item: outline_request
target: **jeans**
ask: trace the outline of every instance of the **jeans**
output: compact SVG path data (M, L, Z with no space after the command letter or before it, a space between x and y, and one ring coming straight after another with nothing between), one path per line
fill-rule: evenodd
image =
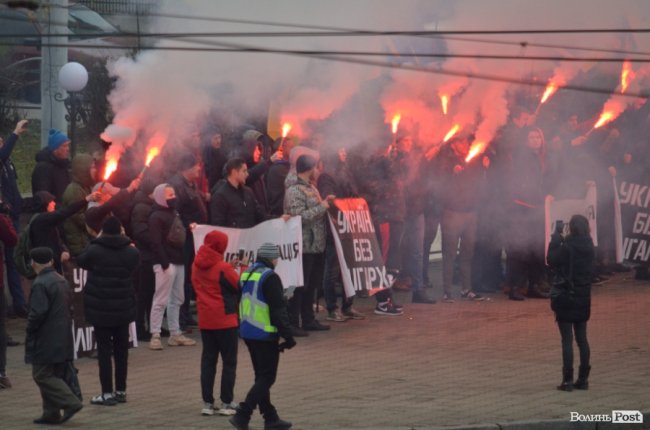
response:
M423 267L423 243L425 226L424 225L424 216L421 212L420 214L408 214L406 218L402 242L402 253L403 257L402 264L403 270L411 279L411 286L413 290L419 290L423 285L422 275Z
M559 321L558 326L561 334L562 350L563 368L568 369L573 367L573 332L575 332L576 345L578 345L580 358L580 366L588 366L590 362L590 350L587 338L587 321L577 322L569 322Z
M424 230L422 264L422 281L424 285L431 285L431 282L429 278L429 261L431 249L436 237L441 218L441 214L437 212L433 212L429 213L425 212L424 217Z
M43 407L43 418L60 418L60 409L67 410L79 407L82 404L62 378L66 364L63 363L38 365L34 364L32 367L32 372L33 378L40 390Z
M272 421L277 419L277 412L270 399L270 389L276 380L280 353L278 347L278 341L267 341L245 340L247 346L250 354L254 370L255 378L255 382L247 394L245 400L242 405L241 412L249 417L258 405L260 412L264 417L265 421Z
M328 312L334 312L337 308L337 300L335 288L336 283L341 279L340 266L336 250L335 243L328 241L326 245L325 254L323 282L323 289L326 306ZM343 290L342 309L347 309L352 306L352 298L345 298L345 291Z
M26 301L22 286L20 274L19 274L13 257L14 251L14 247L4 249L5 270L7 279L7 283L12 299L14 312L24 309L26 306ZM18 234L20 226L19 220L12 217L12 223L17 234Z
M212 404L214 403L213 389L215 381L218 356L221 355L222 361L222 373L220 389L220 398L222 402L229 404L234 400L234 390L236 375L238 344L238 328L231 328L229 329L209 330L201 329L201 334L203 347L201 358L201 389L203 401Z
M443 263L443 290L445 294L451 295L451 290L455 260L457 253L460 239L460 250L459 255L461 284L464 291L471 291L471 266L476 239L477 225L477 216L475 212L456 212L445 210L443 213L441 223Z
M303 254L303 264L304 286L296 288L292 297L289 301L289 311L290 321L292 325L299 327L302 320L302 326L309 325L315 319L313 306L315 302L315 292L319 289L323 282L324 262L324 253L316 254Z
M179 311L184 299L184 265L170 264L167 270L163 270L161 264L155 264L153 267L156 285L150 317L150 332L153 334L160 334L164 313L166 307L167 313L168 327L171 335L175 336L181 334L179 322Z
M97 344L99 374L102 393L113 393L112 359L114 359L115 365L115 390L125 392L127 375L128 363L129 335L129 323L113 327L94 327Z
M386 267L387 271L398 271L401 269L402 263L401 247L404 233L404 223L401 221L392 221L389 223L388 252L386 262Z

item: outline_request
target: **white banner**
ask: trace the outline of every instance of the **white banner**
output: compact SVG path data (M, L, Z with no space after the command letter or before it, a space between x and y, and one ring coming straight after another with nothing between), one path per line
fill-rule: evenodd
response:
M255 262L257 250L265 241L279 245L281 255L275 270L280 277L285 289L304 285L302 263L302 226L301 217L291 217L287 222L280 218L266 221L248 229L239 229L213 226L209 225L197 225L193 232L195 251L199 249L208 233L215 230L219 230L228 236L228 245L224 257L225 261L231 261L242 251L250 263Z
M578 214L583 215L588 219L594 246L598 246L597 235L597 215L596 211L597 207L597 190L594 182L589 182L587 186L587 191L584 199L575 199L555 200L551 194L547 196L545 202L545 254L548 249L551 234L555 231L556 221L560 220L564 222L565 228L565 232L568 232L568 225L572 216Z

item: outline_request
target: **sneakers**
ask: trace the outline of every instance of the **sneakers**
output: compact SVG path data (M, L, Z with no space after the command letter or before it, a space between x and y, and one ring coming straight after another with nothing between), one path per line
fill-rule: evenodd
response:
M127 401L127 396L125 391L117 391L113 393L113 396L118 403L126 403Z
M10 379L5 375L3 374L4 375L0 375L0 389L9 388L13 387L12 386Z
M213 404L208 402L204 402L203 407L201 411L201 414L205 416L210 416L214 415L215 411Z
M269 421L265 421L264 426L264 430L287 430L291 428L293 423L277 418L277 420Z
M196 341L192 339L188 338L181 334L180 335L170 336L170 337L167 342L168 346L192 346L196 345Z
M339 322L345 322L348 320L343 315L336 310L333 311L329 312L328 313L328 317L327 315L326 320L330 321Z
M461 291L461 298L469 300L478 301L483 301L484 297L472 291Z
M403 306L398 304L394 302L392 298L387 298L388 302L390 303L392 307L401 312L402 310L403 312Z
M365 315L362 313L355 310L355 309L351 307L346 309L345 309L341 312L344 317L348 319L358 320L362 320L365 319Z
M390 301L378 303L374 311L375 314L385 316L399 316L403 314L402 310L395 307Z
M163 348L162 346L160 334L153 334L150 340L149 347L150 350L162 350Z
M447 293L444 293L442 297L442 302L445 303L453 303L455 302L451 295Z
M249 430L249 425L250 417L245 417L241 415L237 414L234 414L229 420L229 422L235 429L240 430Z
M61 418L60 422L61 424L66 422L69 420L77 413L83 408L83 404L79 403L79 404L64 411L63 415Z
M309 323L305 324L304 323L302 329L309 331L325 331L330 330L330 326L321 324L319 321L314 319L314 320Z
M105 393L91 398L90 403L96 405L110 406L114 406L117 404L117 400L113 397L112 393Z
M219 415L227 416L231 416L236 414L236 409L238 405L238 404L234 402L228 403L222 402L220 409L217 411Z

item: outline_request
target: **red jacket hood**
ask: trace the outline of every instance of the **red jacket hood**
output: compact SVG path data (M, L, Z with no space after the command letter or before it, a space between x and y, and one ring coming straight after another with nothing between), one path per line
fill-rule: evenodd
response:
M228 242L228 238L224 233L215 230L207 234L203 244L199 249L196 255L194 264L199 268L204 270L208 269L224 259L223 255L227 247Z

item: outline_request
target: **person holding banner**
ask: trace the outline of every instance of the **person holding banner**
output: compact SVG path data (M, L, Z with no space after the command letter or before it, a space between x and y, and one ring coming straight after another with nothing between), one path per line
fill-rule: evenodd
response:
M77 258L77 264L88 272L87 282L83 290L84 314L87 322L93 325L97 344L99 372L102 394L91 398L91 404L110 406L126 402L126 385L128 362L129 336L129 324L136 319L137 306L133 277L139 262L140 253L132 244L131 239L124 235L124 230L117 216L109 216L104 222L97 238L93 240ZM115 363L115 393L113 389L112 359Z
M551 303L561 335L562 343L563 375L562 383L556 389L564 391L571 391L575 389L588 390L588 377L591 369L590 362L590 350L587 338L587 322L590 318L591 304L591 283L593 275L593 265L595 253L587 218L581 215L573 215L569 223L569 235L564 239L561 234L562 224L557 225L548 247L547 260L549 265L556 270L556 280L554 290L560 286L570 291L558 291L559 295L566 292L569 298L563 300L551 298ZM580 355L580 363L578 379L573 383L573 336L574 332Z
M319 171L316 158L306 154L297 158L296 165L296 176L287 177L287 189L284 203L285 213L294 216L301 216L303 233L303 262L304 286L296 288L289 304L291 322L295 332L303 336L305 331L325 331L331 328L327 325L322 324L315 319L313 306L315 301L315 292L319 290L323 281L326 234L325 223L327 210L331 202L335 199L335 195L329 195L323 200L314 184L318 177ZM300 326L302 320L302 331Z

